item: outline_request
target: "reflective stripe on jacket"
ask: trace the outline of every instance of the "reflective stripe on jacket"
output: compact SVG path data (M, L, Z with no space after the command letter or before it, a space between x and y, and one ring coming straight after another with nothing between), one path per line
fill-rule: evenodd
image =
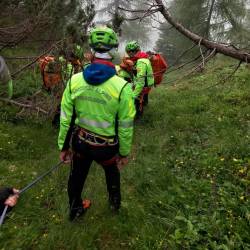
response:
M135 87L134 92L134 97L138 97L143 89L143 87L152 87L154 84L153 70L149 59L145 58L140 58L142 59L138 59L136 63L136 72L137 70L136 76L134 80Z
M58 144L61 151L62 149L69 129L74 107L76 114L75 124L92 132L104 136L116 136L116 123L118 123L117 131L118 129L119 151L122 156L126 156L130 153L132 141L133 129L133 122L135 114L135 110L131 86L118 76L114 76L99 85L91 85L86 82L81 71L81 73L75 74L68 83L63 95L61 105L60 131L59 133Z

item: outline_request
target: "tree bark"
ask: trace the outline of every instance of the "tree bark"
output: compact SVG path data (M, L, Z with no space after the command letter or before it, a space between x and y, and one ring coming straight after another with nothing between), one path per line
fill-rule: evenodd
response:
M161 9L159 10L166 20L177 30L185 36L194 42L194 43L205 46L208 49L212 50L216 49L216 53L220 53L230 57L246 62L250 62L250 53L246 51L237 49L235 47L211 41L194 33L186 28L181 24L175 21L170 14L164 5L162 1L163 0L155 0L155 1Z

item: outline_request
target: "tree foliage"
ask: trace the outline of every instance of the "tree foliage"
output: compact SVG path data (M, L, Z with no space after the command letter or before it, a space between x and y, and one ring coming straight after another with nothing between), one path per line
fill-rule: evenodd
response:
M242 47L249 45L249 32L247 24L249 22L249 18L247 8L247 0L203 0L199 1L189 0L184 1L176 0L171 3L170 11L177 21L181 23L190 30L201 36L218 42L231 43L237 46ZM190 41L184 36L180 34L168 24L165 23L160 26L160 35L156 45L157 49L165 53L168 57L170 61L174 61L176 57L192 45L192 42ZM200 52L196 47L189 55L190 56Z
M79 40L79 34L85 35L87 27L89 26L95 14L93 0L23 0L10 0L12 1L3 0L0 4L1 13L2 13L0 20L0 46L12 46L28 38L31 39L54 40L58 40L62 38L67 30L70 35L78 36Z

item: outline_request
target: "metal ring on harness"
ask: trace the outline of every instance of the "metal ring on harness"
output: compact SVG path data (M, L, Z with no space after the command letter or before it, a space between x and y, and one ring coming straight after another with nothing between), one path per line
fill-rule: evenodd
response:
M113 146L117 144L118 144L118 142L117 138L106 138L99 136L95 135L94 133L90 133L87 131L81 128L80 128L78 132L78 135L79 139L80 139L91 145L96 146Z

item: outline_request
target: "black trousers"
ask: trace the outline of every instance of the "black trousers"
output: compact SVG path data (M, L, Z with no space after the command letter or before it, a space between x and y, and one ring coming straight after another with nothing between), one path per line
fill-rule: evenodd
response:
M106 180L107 190L109 194L109 201L115 208L119 209L121 201L120 186L120 173L116 163L116 157L119 149L118 144L114 146L92 146L82 140L78 138L78 135L74 135L72 139L73 157L68 183L68 188L69 204L71 209L81 206L82 202L81 194L92 162L95 161L100 164L101 164L105 172Z

